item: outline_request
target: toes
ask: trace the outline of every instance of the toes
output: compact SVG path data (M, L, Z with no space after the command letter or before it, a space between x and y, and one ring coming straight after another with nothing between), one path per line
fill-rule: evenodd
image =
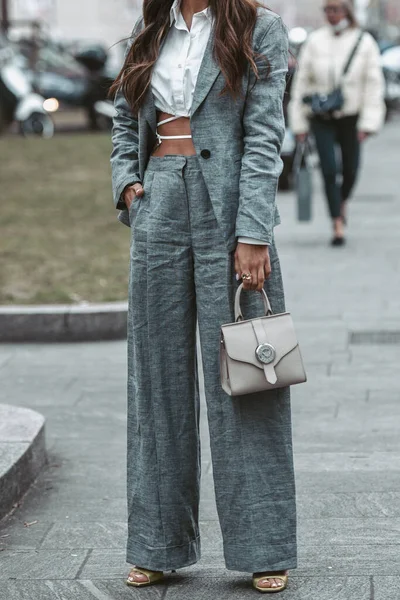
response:
M279 579L268 578L261 580L258 585L261 587L270 588L278 588L283 586L283 582Z
M129 575L128 580L130 582L144 583L148 581L148 579L145 575L138 573L134 573Z

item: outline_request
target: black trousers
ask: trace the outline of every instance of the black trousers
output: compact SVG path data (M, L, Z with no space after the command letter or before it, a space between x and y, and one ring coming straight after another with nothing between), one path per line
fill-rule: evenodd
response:
M357 125L358 115L334 119L325 119L318 117L312 118L312 131L314 135L319 156L325 186L325 190L330 214L333 220L341 216L341 203L349 198L356 182L360 160L360 143L358 139Z

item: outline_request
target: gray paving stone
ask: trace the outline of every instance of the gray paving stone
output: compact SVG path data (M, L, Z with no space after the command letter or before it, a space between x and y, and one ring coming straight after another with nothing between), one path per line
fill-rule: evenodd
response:
M360 365L362 366L374 362L377 367L384 364L390 364L394 365L399 359L400 350L394 346L390 345L378 345L380 346L372 345L367 346L363 345L352 345L349 352L351 357L350 364L356 368ZM400 325L398 320L389 330L400 330ZM380 326L378 330L383 329ZM399 395L398 389L396 394ZM361 330L365 330L364 326ZM399 307L399 313L400 311L400 305Z
M320 471L319 473L303 472L297 473L296 480L298 493L302 494L311 491L316 494L329 492L336 493L346 493L350 490L354 493L364 492L373 493L392 492L398 489L399 478L398 473L372 472L356 472L348 473L336 472L324 473Z
M374 593L373 600L397 600L400 596L400 577L393 577L385 575L384 577L375 576L373 579Z
M294 572L294 576L307 576L311 577L336 575L340 577L345 576L369 576L380 574L385 576L400 575L399 545L366 545L362 543L357 545L314 545L308 546L299 545L299 562L298 569Z
M299 523L298 535L303 545L322 545L327 546L331 544L336 545L362 544L365 545L396 545L400 553L400 518L336 518L324 518L326 519L304 520Z
M285 599L294 600L348 600L352 598L359 600L370 600L370 583L368 578L354 577L344 577L339 580L335 578L301 577L291 577L287 591L282 595ZM254 598L255 592L251 586L251 581L248 576L230 574L229 579L222 579L198 577L193 578L187 577L182 581L169 584L166 596L167 600L186 600L189 596L195 600L209 600L214 597L220 600L241 600Z
M296 454L336 452L359 453L368 453L372 446L379 452L386 452L397 451L399 446L398 441L398 435L395 431L379 435L375 428L370 430L365 429L349 431L347 429L343 430L337 422L328 423L322 423L318 422L306 424L303 419L299 426L299 419L294 417L293 421L294 427L294 445Z
M0 580L14 579L24 580L47 579L73 579L77 576L80 567L87 555L87 551L80 549L72 549L69 551L54 549L32 550L5 550L0 553Z
M60 458L56 462L63 464L70 462L79 462L92 464L98 460L99 452L97 444L94 444L92 439L80 439L79 444L72 444L69 437L62 437L54 435L48 435L47 444L48 453ZM103 459L107 459L109 462L113 461L119 464L120 468L117 470L122 472L125 466L126 444L126 431L122 430L120 436L116 438L109 439L107 443L108 452L104 454ZM48 420L48 429L50 424Z
M296 468L298 473L305 472L313 472L313 471L326 473L339 471L344 474L351 472L376 472L385 470L387 472L400 472L400 453L392 452L375 452L371 453L363 452L354 453L340 452L325 452L323 453L309 453L305 454L297 453L296 458Z
M53 521L46 520L42 521L35 518L28 518L24 519L21 514L21 511L17 511L19 517L13 516L7 520L4 527L1 528L0 539L0 548L6 549L19 550L35 549L39 546L53 525ZM1 553L0 555L0 563L1 561Z
M67 522L69 519L74 518L78 515L82 522L95 518L102 522L108 522L113 521L116 517L120 520L125 521L127 517L126 500L125 494L116 498L105 495L100 497L94 497L93 493L81 494L78 486L68 494L60 496L60 488L58 488L40 492L34 491L35 497L31 492L25 500L21 507L17 512L23 519L29 522L36 520L46 520ZM79 500L79 513L76 505ZM109 489L105 490L109 495Z
M331 380L330 385L322 387L316 382L310 380L305 384L292 387L292 408L294 414L306 412L310 413L314 418L318 418L321 410L344 404L351 404L355 402L366 402L369 394L369 390L367 386L361 385L355 389L343 388L334 384Z
M22 377L20 376L15 377L7 373L7 379L3 379L0 391L0 402L4 403L22 405L27 407L40 409L47 406L53 406L57 398L57 406L69 405L75 403L81 392L77 389L74 395L73 390L74 379L70 376L64 376L61 374L53 380L46 376L38 377L33 368L31 376Z
M347 492L343 493L324 493L320 494L310 493L297 494L297 508L300 519L344 518L383 518L400 517L400 492L371 493L367 492L363 493L358 493Z
M55 523L43 542L41 547L46 549L53 548L63 549L84 548L120 548L125 546L127 526L126 522L111 522L107 523L101 522L87 522L89 521L77 522L66 521L63 523Z
M123 581L104 581L100 580L92 581L47 580L45 581L6 581L0 590L0 600L131 600L136 598L140 598L146 600L161 600L165 592L164 586L160 585L156 587L136 590L125 585Z
M117 410L113 411L107 416L104 412L93 407L93 414L88 413L78 414L71 408L67 408L60 413L57 407L52 406L45 411L45 413L49 427L49 440L61 438L72 440L83 437L86 441L91 440L93 444L100 439L108 439L112 442L120 442L124 441L126 434L126 414ZM66 418L68 419L69 427L65 427ZM108 453L104 453L105 458Z
M107 548L97 549L93 549L80 574L80 578L89 580L106 579L121 579L126 578L129 572L130 565L126 562L126 555L125 546L112 549Z
M96 485L96 493L93 493L93 488L73 481L67 484L68 478L59 477L60 466L54 463L47 466L45 470L33 484L29 493L22 499L18 510L10 520L17 526L22 521L30 522L35 520L58 521L65 522L78 516L82 521L98 519L107 522L117 520L126 521L126 491L123 485L119 493L107 485ZM10 519L2 525L7 528Z
M86 465L88 477L85 476L85 470L81 469L80 474L74 471L71 478L68 473L63 474L61 469L53 469L52 473L47 471L41 481L42 485L38 489L45 489L46 493L42 499L43 503L48 502L56 510L64 505L68 507L72 506L75 514L81 505L88 502L92 506L96 506L98 501L107 502L115 498L121 499L126 497L126 483L115 476L110 475L99 480L98 477L91 475L92 479L89 481L89 476L92 471L92 465ZM97 472L101 469L97 465ZM37 498L35 502L40 502Z

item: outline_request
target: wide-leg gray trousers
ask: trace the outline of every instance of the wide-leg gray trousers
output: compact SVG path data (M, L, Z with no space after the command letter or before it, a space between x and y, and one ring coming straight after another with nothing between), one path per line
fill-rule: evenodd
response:
M196 157L168 156L150 159L144 182L145 195L131 206L130 217L132 230L128 330L128 528L127 561L152 570L173 570L193 564L201 557L198 515L200 472L199 397L196 364L196 323L198 319L203 363L217 507L223 536L225 562L228 569L250 572L296 568L296 512L291 429L290 396L288 389L234 398L227 396L221 388L219 373L219 331L221 323L233 322L233 298L237 287L232 254L227 251ZM278 256L273 245L270 250L273 273L265 286L275 312L284 311L284 297ZM244 293L245 317L263 314L260 293Z

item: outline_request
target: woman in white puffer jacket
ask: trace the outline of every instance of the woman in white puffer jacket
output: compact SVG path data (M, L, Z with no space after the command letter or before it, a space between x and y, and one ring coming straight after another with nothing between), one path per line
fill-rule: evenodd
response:
M291 127L300 142L304 142L311 128L316 140L330 213L334 228L333 246L341 246L345 243L344 228L346 221L346 203L353 189L359 168L360 144L370 135L378 132L383 124L385 115L384 92L384 81L380 63L379 51L376 43L370 34L361 31L357 24L351 3L340 0L326 0L324 9L328 24L312 33L305 44L300 55L298 69L293 84L289 115ZM317 103L340 86L344 100L339 111L315 114L319 111L313 102L314 111L306 101L316 95ZM355 52L347 73L342 77L346 64L356 47ZM336 149L339 145L343 159L338 162Z

